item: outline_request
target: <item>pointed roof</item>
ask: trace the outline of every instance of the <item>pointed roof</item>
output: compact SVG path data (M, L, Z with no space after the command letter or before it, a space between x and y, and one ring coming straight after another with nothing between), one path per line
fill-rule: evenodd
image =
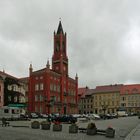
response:
M49 70L50 67L49 60L47 60L47 65L46 66Z
M58 34L62 33L63 35L63 28L60 20L59 22L58 29L57 30L57 34Z
M11 75L2 71L0 71L0 76L3 77L10 77L8 78L18 79L18 78Z

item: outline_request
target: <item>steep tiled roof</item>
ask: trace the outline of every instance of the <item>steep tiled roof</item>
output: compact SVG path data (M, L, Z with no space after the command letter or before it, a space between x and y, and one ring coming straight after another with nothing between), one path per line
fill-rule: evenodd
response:
M15 79L19 79L11 75L4 72L0 71L0 75L3 77L9 77Z
M114 85L110 85L100 86L96 86L95 90L93 91L97 93L102 92L111 92L120 91L123 86L123 84L116 84Z
M78 88L78 95L82 95L88 90L90 89L87 87L80 87L82 88Z
M91 89L90 89L87 87L82 87L84 88L79 88L78 90L78 94L79 98L85 98L85 96L90 94Z
M121 95L126 94L132 94L139 93L140 95L140 84L133 84L131 85L124 85L121 90L121 94L120 92Z
M84 97L89 96L93 94L100 93L116 92L120 92L122 87L123 87L123 84L118 84L120 85L115 84L117 85L110 85L98 86L97 85L95 89L88 89L82 96L81 94L81 98L86 98Z
M29 77L22 77L24 78L20 78L18 79L22 82L28 83Z
M44 69L40 69L32 72L33 76L35 74L39 74L45 72L46 68L42 68Z

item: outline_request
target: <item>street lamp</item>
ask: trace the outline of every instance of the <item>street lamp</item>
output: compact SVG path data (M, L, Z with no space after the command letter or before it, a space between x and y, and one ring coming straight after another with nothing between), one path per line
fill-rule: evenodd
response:
M105 102L101 105L102 107L104 118L105 120L105 113L108 107L109 106L105 104Z
M46 110L46 106L48 109L48 114L50 114L50 108L54 103L54 99L47 100L47 99L46 95L44 98L45 106L45 112Z

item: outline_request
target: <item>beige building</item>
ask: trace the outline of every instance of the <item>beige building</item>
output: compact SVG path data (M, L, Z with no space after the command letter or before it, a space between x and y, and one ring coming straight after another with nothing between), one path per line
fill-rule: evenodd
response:
M91 89L86 92L83 96L82 95L80 101L79 99L80 111L78 111L82 114L86 114L91 113L99 114L116 113L117 110L120 106L120 92L123 85L119 85L115 84L117 85L98 86L94 89Z
M121 90L120 97L120 107L126 109L127 113L136 113L140 112L140 84L135 84L131 85L124 85Z

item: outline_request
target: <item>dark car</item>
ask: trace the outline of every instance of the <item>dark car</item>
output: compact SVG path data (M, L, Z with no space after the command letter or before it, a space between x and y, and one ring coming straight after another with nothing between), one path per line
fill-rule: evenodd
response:
M77 121L77 118L72 117L74 116L68 115L59 115L61 116L57 116L53 118L53 121L56 121L69 123L73 123Z
M105 119L103 120L108 119L113 119L114 117L110 114L102 114L100 115L101 119Z

